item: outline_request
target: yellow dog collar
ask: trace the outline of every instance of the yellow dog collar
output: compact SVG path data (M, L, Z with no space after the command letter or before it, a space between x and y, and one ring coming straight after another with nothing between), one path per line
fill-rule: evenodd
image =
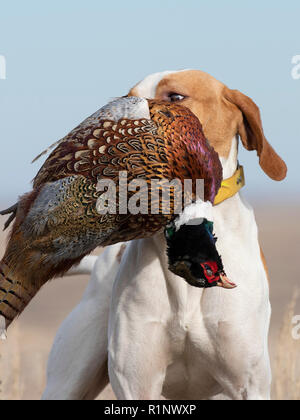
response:
M220 188L216 197L215 198L214 205L218 205L219 204L238 193L245 184L245 180L243 166L239 166L237 170L234 175L230 178L223 180Z

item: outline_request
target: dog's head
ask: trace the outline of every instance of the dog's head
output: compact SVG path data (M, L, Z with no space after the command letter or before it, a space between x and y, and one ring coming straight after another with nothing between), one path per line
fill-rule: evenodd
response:
M251 99L237 90L232 90L205 72L194 70L184 70L186 71L157 73L147 77L130 90L129 95L178 102L187 107L198 117L203 127L204 133L210 143L222 158L227 158L230 152L233 138L238 134L246 150L256 150L259 157L259 163L266 174L273 179L279 181L286 177L287 169L286 165L269 143L264 135L259 109Z

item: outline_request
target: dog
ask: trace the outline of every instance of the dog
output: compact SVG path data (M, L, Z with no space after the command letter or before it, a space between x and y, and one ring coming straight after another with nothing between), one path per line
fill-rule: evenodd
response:
M239 139L246 150L256 150L261 168L271 178L278 181L285 178L288 168L265 138L259 110L255 103L241 92L230 89L207 73L195 70L186 70L151 74L130 90L129 95L175 101L189 108L199 118L208 141L218 153L223 167L223 184L213 208L215 232L218 238L217 246L229 277L238 287L234 290L194 288L168 270L164 237L160 233L151 238L112 246L106 249L97 260L84 261L73 273L94 265L91 280L80 303L63 323L58 332L48 362L48 377L43 399L94 399L109 382L118 399L156 400L161 398L194 400L215 399L250 400L270 399L271 372L268 348L268 335L270 316L268 273L264 256L259 244L257 227L253 210L242 196L243 174L238 162Z

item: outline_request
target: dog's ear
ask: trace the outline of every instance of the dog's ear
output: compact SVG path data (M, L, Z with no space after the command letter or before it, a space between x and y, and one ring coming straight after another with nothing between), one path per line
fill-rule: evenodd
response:
M237 90L226 89L225 94L225 99L226 99L237 107L242 112L242 121L239 121L238 126L238 133L246 150L256 150L259 157L259 162L261 167L268 176L274 180L279 181L285 179L287 172L287 167L285 163L275 151L265 138L259 109L255 103L248 97Z

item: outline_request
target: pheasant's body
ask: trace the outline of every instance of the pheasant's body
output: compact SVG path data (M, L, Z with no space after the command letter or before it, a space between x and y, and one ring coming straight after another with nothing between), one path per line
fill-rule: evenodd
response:
M178 105L150 100L148 101L137 98L123 98L111 103L86 120L61 141L42 167L34 181L32 192L22 197L17 205L16 218L5 254L0 264L0 316L5 317L6 327L20 313L43 284L51 278L60 275L98 246L102 246L152 235L166 225L168 221L174 217L174 197L171 197L170 214L164 213L161 200L159 204L159 214L151 214L151 199L147 200L148 214L119 214L119 173L127 173L127 184L134 179L145 179L149 187L152 179L170 180L178 179L183 183L185 179L205 179L204 199L213 203L222 179L222 169L217 155L205 139L198 119L187 109ZM100 180L113 180L117 188L116 214L100 214L99 209L102 192L99 188ZM127 202L134 193L128 193Z

